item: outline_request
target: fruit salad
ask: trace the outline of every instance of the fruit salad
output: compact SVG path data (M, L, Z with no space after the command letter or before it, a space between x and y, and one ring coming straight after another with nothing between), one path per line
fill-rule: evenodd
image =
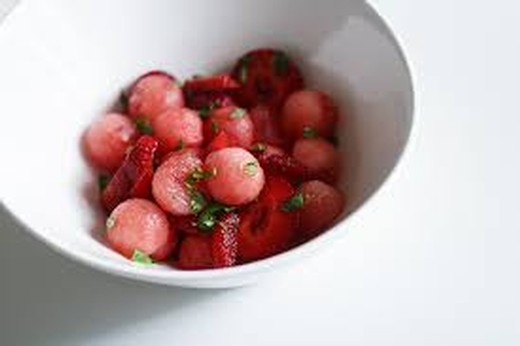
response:
M97 119L86 131L82 143L86 159L99 174L99 202L106 215L105 239L111 248L130 260L145 265L162 262L183 270L222 268L251 262L281 253L326 231L344 210L345 198L335 185L340 173L340 159L336 146L336 128L339 112L332 98L324 92L306 87L301 71L292 59L283 51L263 48L251 51L239 58L230 73L194 77L183 82L165 71L151 71L139 77L123 92L119 107Z

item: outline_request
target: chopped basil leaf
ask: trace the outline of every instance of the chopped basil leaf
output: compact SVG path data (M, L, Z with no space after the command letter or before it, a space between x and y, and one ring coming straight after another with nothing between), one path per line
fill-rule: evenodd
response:
M252 176L254 176L258 171L258 163L253 161L249 162L247 162L244 167L244 171L247 175Z
M193 187L197 182L214 177L216 174L216 168L214 168L210 171L206 171L201 169L202 168L196 168L190 175L186 180L186 182L189 187Z
M191 192L190 209L194 214L198 214L199 213L206 207L207 203L206 199L203 194L199 191L198 190L194 190Z
M198 217L197 221L197 225L199 229L203 232L211 232L218 221L218 217L223 213L230 212L236 209L233 207L226 206L222 204L218 203L210 203L207 207Z
M233 119L240 119L244 117L247 113L246 110L242 109L243 108L236 107L230 115L230 118Z
M289 64L290 64L289 60L285 53L281 52L275 52L273 58L273 64L275 72L278 76L283 76L287 74L289 68Z
M251 151L260 153L264 152L267 148L266 144L262 143L258 142L260 143L256 143L251 147Z
M209 117L209 114L210 116L212 109L210 104L209 106L205 106L199 110L199 113L200 117L204 119Z
M111 179L112 178L108 175L104 174L100 174L98 177L98 182L97 180L99 191L104 191L104 190L110 181Z
M132 256L132 261L143 265L149 265L153 264L153 261L150 256L137 249L135 249Z
M283 203L281 210L285 212L292 212L299 209L303 207L304 203L304 198L303 193L299 192L296 194L288 200Z
M107 217L106 223L106 227L108 230L113 227L115 226L116 221L114 217L109 217L108 219Z
M147 120L143 118L138 118L135 120L135 124L139 132L143 134L147 134L149 135L153 134L153 130L151 126Z
M316 130L311 127L306 126L303 130L303 137L306 138L316 138L317 136Z
M211 128L213 133L216 134L219 132L219 127L217 123L213 120L211 122Z

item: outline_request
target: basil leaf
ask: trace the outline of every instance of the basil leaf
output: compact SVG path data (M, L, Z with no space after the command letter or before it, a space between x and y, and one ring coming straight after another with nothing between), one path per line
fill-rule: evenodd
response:
M135 249L132 256L132 261L143 265L149 265L153 264L153 260L148 255L137 249Z
M297 210L303 207L304 205L304 198L303 193L299 192L296 194L288 200L283 203L281 210L285 212L292 212Z
M258 142L260 143L256 143L251 147L251 151L260 153L264 152L267 148L266 144L262 143Z
M226 206L222 204L218 203L210 203L207 207L198 217L197 222L197 227L203 232L211 232L218 221L218 217L223 213L230 212L236 209L233 207Z
M259 167L257 162L251 161L252 162L247 162L244 167L244 171L247 175L252 176L254 176L258 171Z
M307 126L303 128L303 137L306 138L315 138L317 137L317 133L316 130L311 127Z
M137 128L140 133L149 135L153 134L153 129L147 120L143 118L139 118L135 120L135 124Z
M108 175L104 174L100 174L98 177L98 181L97 182L100 193L101 191L102 193L109 183L111 179L112 178Z
M199 213L206 207L207 203L205 196L199 191L195 190L191 192L190 206L190 210L195 214Z
M244 117L247 113L246 110L238 107L236 107L230 115L230 118L233 119L240 119Z

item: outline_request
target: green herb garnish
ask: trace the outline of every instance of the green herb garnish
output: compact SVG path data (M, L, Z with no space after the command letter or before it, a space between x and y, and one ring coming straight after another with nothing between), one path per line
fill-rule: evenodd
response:
M106 229L108 230L115 226L116 221L114 217L110 217L108 218L107 219L105 225L106 225Z
M278 76L283 76L287 74L289 67L290 62L286 54L282 52L275 52L273 58L273 65L275 72Z
M307 126L303 128L303 137L306 138L315 138L317 137L317 133L316 130L311 127Z
M108 175L104 174L99 174L97 182L99 191L103 192L104 190L107 186L111 179L112 178Z
M149 265L153 264L153 261L150 256L137 249L135 249L132 256L132 261L139 264L144 265Z
M198 217L197 222L197 226L201 232L211 232L218 221L218 217L223 213L230 212L236 208L227 206L219 203L210 203L207 207Z
M219 130L219 125L218 127L217 121L216 123L213 119L211 122L211 128L213 133L216 134L217 134Z
M254 176L258 171L258 163L253 161L249 162L247 162L244 167L244 171L247 175L252 176Z
M240 119L244 117L247 113L246 110L242 109L243 108L236 107L230 115L230 118L233 119Z
M199 191L194 189L191 193L190 205L190 209L192 213L197 214L199 213L206 207L207 203L205 196Z
M260 153L264 152L267 148L266 144L258 142L259 143L255 143L251 148L251 151Z
M200 168L196 168L190 175L186 180L186 184L190 187L194 187L197 182L208 179L215 176L217 172L216 173L216 168L212 169L211 171L207 171L203 170Z
M283 203L281 210L285 212L292 212L299 209L303 207L304 203L304 198L303 193L299 192Z
M140 133L149 135L153 134L153 129L147 120L141 117L142 118L138 118L135 120L135 124L137 128Z

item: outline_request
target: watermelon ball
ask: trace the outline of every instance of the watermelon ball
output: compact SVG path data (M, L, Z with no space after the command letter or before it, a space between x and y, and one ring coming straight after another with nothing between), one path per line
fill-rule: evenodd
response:
M162 260L168 257L174 249L175 229L170 226L166 215L157 205L150 201L142 199L129 199L116 207L112 212L106 222L107 229L106 234L108 242L112 248L127 258L132 258L136 250L149 256L155 260Z
M171 109L161 114L154 119L152 126L154 132L154 136L159 140L164 150L169 151L184 147L191 147L200 146L203 141L203 124L197 112L186 108L181 108L179 109Z
M153 71L142 76L136 81L130 89L128 97L128 112L130 116L135 119L140 119L151 124L155 118L165 111L172 109L178 109L184 107L184 97L182 91L174 77L166 73L158 71Z
M317 235L331 225L342 212L344 208L345 204L344 198L341 192L335 188L319 180L312 180L302 184L299 189L303 196L303 205L299 212L300 218L300 230L305 238L308 239Z
M264 185L265 180L263 170L255 157L250 153L244 149L236 147L231 147L215 151L209 154L206 159L204 165L206 171L213 172L213 176L206 181L208 191L214 199L224 204L237 206L246 204L252 201L258 196Z
M204 124L204 135L207 140L210 141L220 133L224 131L233 145L244 148L249 148L252 144L254 140L254 126L248 113L245 109L232 106L221 108L212 111L209 117Z
M311 139L300 139L295 142L292 153L292 156L298 161L307 169L307 173L309 177L320 178L328 182L333 183L336 181L339 171L339 155L336 149L332 144L325 140L320 138L313 138Z
M115 171L122 163L125 157L127 149L137 136L137 131L131 120L126 116L116 113L109 113L95 121L87 130L84 137L84 146L85 154L93 166L100 170L111 172Z
M193 192L188 185L187 181L194 171L201 169L203 163L198 155L198 151L194 149L186 149L170 154L168 157L158 168L155 173L152 182L152 194L156 201L163 210L167 211L176 216L180 216L194 214L191 205L193 196Z
M318 136L329 137L333 134L338 118L338 113L336 105L329 96L322 92L311 90L303 90L291 94L285 103L282 114L282 127L286 134L292 138L311 137Z

